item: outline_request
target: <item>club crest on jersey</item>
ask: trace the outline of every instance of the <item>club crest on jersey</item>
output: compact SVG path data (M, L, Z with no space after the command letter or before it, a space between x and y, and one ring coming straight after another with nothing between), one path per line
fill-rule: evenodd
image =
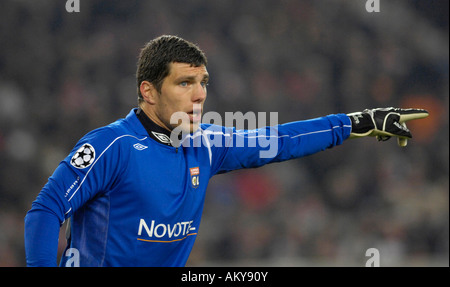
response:
M87 167L91 165L94 162L95 158L95 150L92 145L88 144L85 144L79 148L72 157L70 161L71 165L78 169L82 169Z
M191 182L191 184L193 188L197 188L199 185L199 167L192 167L194 168L190 168Z

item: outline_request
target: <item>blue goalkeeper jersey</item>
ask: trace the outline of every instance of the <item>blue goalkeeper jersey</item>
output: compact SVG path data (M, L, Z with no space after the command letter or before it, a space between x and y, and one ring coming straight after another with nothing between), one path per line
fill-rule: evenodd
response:
M185 266L200 228L200 224L208 181L214 175L238 169L258 167L268 163L282 161L307 155L341 144L351 133L351 121L345 114L331 115L311 120L294 122L255 130L241 130L202 123L196 132L183 136L178 147L173 146L167 131L154 125L148 124L149 119L137 109L132 109L126 118L86 134L76 145L72 151L59 165L34 202L25 219L25 244L28 266L50 265L56 260L54 235L64 221L70 217L70 232L60 266Z

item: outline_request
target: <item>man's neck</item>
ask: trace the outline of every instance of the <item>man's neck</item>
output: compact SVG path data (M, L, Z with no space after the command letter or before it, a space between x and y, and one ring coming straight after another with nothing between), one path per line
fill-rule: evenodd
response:
M139 108L136 111L136 115L139 120L144 127L151 138L163 144L170 146L172 146L172 144L170 138L171 132L165 128L160 126L150 119L150 117L145 113L143 109Z

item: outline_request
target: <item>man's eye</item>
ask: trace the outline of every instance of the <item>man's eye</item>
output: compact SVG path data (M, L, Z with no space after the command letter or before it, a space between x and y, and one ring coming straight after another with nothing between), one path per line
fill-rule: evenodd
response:
M188 85L188 82L186 81L184 81L180 83L180 86L185 87L189 86Z
M202 87L205 87L209 85L208 82L201 82Z

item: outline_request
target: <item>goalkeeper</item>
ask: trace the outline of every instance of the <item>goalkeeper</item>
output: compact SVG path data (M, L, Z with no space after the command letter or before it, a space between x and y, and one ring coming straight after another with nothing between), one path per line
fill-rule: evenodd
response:
M396 137L400 146L405 146L412 136L406 125L407 121L427 117L426 110L390 108L373 109L347 114L336 114L310 120L294 122L252 130L237 131L233 128L199 123L207 93L208 74L206 56L196 45L175 36L161 36L149 42L142 50L138 62L137 75L138 107L131 110L127 116L109 125L92 131L85 135L56 169L33 203L25 218L25 252L28 266L56 266L58 240L60 227L66 220L70 220L67 229L67 245L61 259L60 266L185 266L199 230L208 181L214 175L243 168L250 168L309 155L342 144L346 139L369 136L382 140ZM278 149L272 157L261 157L259 152L268 148L260 145L239 147L229 144L243 138L247 144L251 138L267 137L268 132L276 141ZM171 116L178 112L184 113L189 121L171 121ZM185 134L180 138L171 135L174 130L181 130ZM190 145L176 144L175 137L182 143L190 142ZM194 145L199 139L204 144Z

